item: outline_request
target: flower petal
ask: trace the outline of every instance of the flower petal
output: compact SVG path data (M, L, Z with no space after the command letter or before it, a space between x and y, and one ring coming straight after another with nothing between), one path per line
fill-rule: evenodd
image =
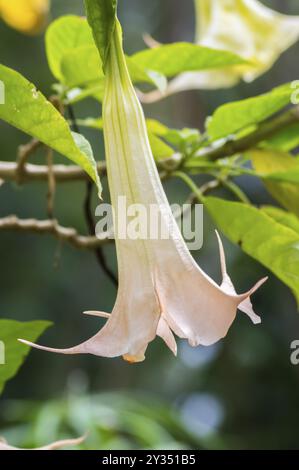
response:
M34 449L22 449L8 445L5 440L0 440L0 451L3 450L55 450L63 448L63 447L76 446L80 445L86 439L86 435L76 439L68 439L54 442L46 446Z
M196 12L196 30L195 43L203 46L232 52L248 60L250 64L224 68L220 70L214 70L199 72L189 72L179 75L169 82L167 89L162 93L158 90L143 94L139 94L142 103L150 103L158 101L168 96L182 91L200 89L220 89L234 86L242 79L251 82L269 70L279 58L281 54L299 40L299 16L285 15L271 9L256 0L195 0ZM151 41L147 40L151 46Z
M110 318L111 314L105 312L99 311L84 311L83 313L86 315L99 317L102 318Z
M138 251L138 242L126 241L127 240L118 242L125 248L124 255L127 251L126 247L132 243L137 243L137 249L131 252L129 257L130 263L130 270L126 276L122 274L120 277L120 284L117 299L113 311L110 315L103 312L96 312L97 315L108 319L106 323L98 333L88 340L74 347L64 349L52 348L35 344L24 340L19 340L25 344L45 351L69 355L74 354L92 354L106 357L129 356L138 360L143 360L144 354L139 351L145 351L149 342L155 338L160 315L159 304L155 294L152 282L151 273L146 264L140 261L140 255ZM123 250L118 258L122 260Z
M157 335L163 339L165 343L175 356L177 355L177 346L175 338L166 320L162 314L161 317L159 321L157 331Z
M225 283L220 287L206 274L199 268L189 253L184 247L182 239L175 238L169 242L168 250L164 246L164 253L171 252L171 243L177 244L177 251L172 250L172 256L163 260L162 264L156 275L157 290L165 319L173 332L179 337L188 339L192 346L212 344L225 337L236 316L237 308L242 308L248 314L255 315L250 310L249 298L266 279L259 281L254 287L244 294L237 295L227 274L222 250L222 266Z
M225 254L220 236L216 229L216 233L219 246L220 258L221 265L222 279L221 289L230 294L236 294L236 291L232 282L227 272ZM238 305L238 309L247 314L251 319L254 324L262 323L260 317L254 312L252 304L249 295ZM258 282L255 286L253 290L250 295L258 289L263 283L267 281L267 276Z

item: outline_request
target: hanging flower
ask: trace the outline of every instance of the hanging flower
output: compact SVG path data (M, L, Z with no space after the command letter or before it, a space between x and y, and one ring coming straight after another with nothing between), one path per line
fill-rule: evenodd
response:
M50 0L0 0L0 17L11 27L23 33L30 34L36 34L45 26L49 11L50 4Z
M195 43L202 46L229 51L237 54L251 63L247 65L235 66L218 70L199 72L186 72L171 80L167 89L163 94L159 91L154 91L140 96L143 102L153 102L177 92L195 89L216 89L234 86L242 79L249 83L270 69L284 51L294 44L299 38L299 16L283 15L265 6L257 0L195 0L196 16L196 26ZM158 46L150 40L146 42L151 46Z
M66 354L90 353L99 356L113 357L122 355L129 362L143 361L148 344L158 335L162 338L175 355L177 350L174 334L181 338L187 339L192 346L213 344L225 336L235 317L238 308L248 314L254 323L261 321L253 312L249 297L265 280L264 278L246 294L237 295L226 272L222 247L220 242L223 276L223 282L220 287L198 267L187 248L172 213L162 186L149 143L144 115L129 76L123 51L120 26L118 22L112 37L106 67L106 86L103 107L104 132L108 175L112 204L115 211L115 219L114 223L119 274L119 289L115 305L111 315L99 312L86 312L108 318L107 323L97 334L87 341L75 347L61 350L35 345L26 341L24 343L44 350ZM124 197L129 205L140 205L147 210L151 207L156 207L161 223L161 232L167 237L119 237L119 221L122 215L118 211L118 200Z

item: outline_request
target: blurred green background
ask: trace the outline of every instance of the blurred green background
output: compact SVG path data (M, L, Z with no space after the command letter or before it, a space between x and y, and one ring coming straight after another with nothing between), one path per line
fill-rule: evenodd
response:
M89 429L90 433L84 448L271 448L275 449L298 448L297 425L299 418L298 396L299 368L290 364L290 342L299 338L299 318L295 301L289 290L271 274L268 283L255 295L254 304L263 321L260 326L253 326L245 315L239 315L225 340L211 347L191 349L186 343L179 343L178 359L174 358L159 339L149 346L146 362L132 366L119 359L112 360L90 356L59 356L37 351L32 352L18 375L8 384L1 398L0 431L12 445L40 445L54 439L80 435ZM23 321L38 319L52 320L55 324L42 338L42 344L64 347L76 344L95 333L101 324L99 319L84 318L81 312L87 309L111 311L117 291L102 273L93 253L78 251L49 237L0 232L0 317ZM158 118L171 127L202 127L205 119L217 106L227 101L255 95L287 81L298 79L299 72L298 61L299 48L299 43L284 54L270 72L251 84L243 84L230 90L186 92L145 108L146 116ZM148 32L161 42L192 40L194 29L193 0L125 0L120 3L119 15L124 27L126 52L131 53L144 47L141 33ZM18 70L49 96L53 80L47 66L43 35L33 38L22 35L0 23L0 62ZM35 183L18 187L12 183L0 187L0 217L11 214L27 217L46 218L46 184ZM63 225L76 227L82 234L87 232L83 215L84 183L59 185L57 193L55 215ZM268 272L224 239L230 273L239 291L246 289ZM204 247L197 253L193 253L200 264L216 281L221 280L217 247L212 223L205 214ZM28 141L26 136L0 121L0 160L15 161L17 146ZM68 13L83 14L83 2L79 0L52 0L52 18ZM240 182L255 203L273 202L259 183L244 177ZM299 15L299 5L297 0L269 1L263 3L284 13ZM183 202L188 194L181 182L170 182L165 186L171 202ZM77 117L98 116L98 105L90 100L74 107ZM88 131L84 134L90 139L98 159L104 159L102 138L97 133ZM116 271L114 247L104 249L110 265ZM42 152L31 161L43 162L44 156ZM105 185L104 198L109 198Z

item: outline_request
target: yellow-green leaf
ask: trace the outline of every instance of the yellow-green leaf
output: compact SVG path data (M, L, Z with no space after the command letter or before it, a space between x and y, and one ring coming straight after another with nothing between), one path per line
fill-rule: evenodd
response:
M49 66L56 79L63 81L63 76L61 70L61 63L64 56L69 52L77 48L84 46L92 46L95 48L91 30L85 18L73 15L68 15L60 18L51 23L51 24L47 30L46 37L46 49Z
M299 216L299 163L296 158L285 152L277 151L268 149L270 150L259 150L251 151L249 155L257 172L262 175L270 177L272 179L264 179L264 184L271 195L284 207ZM293 184L289 182L278 181L280 177L281 181L284 177L290 179L291 176L295 177L297 174L297 184L295 178ZM273 181L276 176L277 182Z
M104 70L105 68L106 60L110 45L111 37L115 27L116 19L117 0L85 0L85 5L87 14L87 18L93 33L93 36L101 57Z
M257 124L274 114L289 104L291 95L294 91L290 84L285 84L269 92L256 97L249 98L244 100L228 103L219 107L207 122L207 130L211 139L219 139L236 133L247 127Z
M285 226L290 228L299 234L299 218L294 214L286 211L280 208L273 206L266 205L261 207L262 211L271 217L279 223Z
M74 135L71 131L67 122L51 103L36 89L34 85L17 72L0 64L0 79L4 83L5 91L5 104L0 105L0 118L17 128L28 134L58 152L65 156L83 168L96 184L100 194L101 188L96 163L93 157L91 147L83 136Z
M183 72L192 71L208 70L247 63L239 56L233 53L225 51L213 49L206 47L184 42L163 45L152 49L147 49L136 53L130 58L143 69L152 70L156 71L167 77L173 77Z
M204 200L205 206L219 228L232 242L240 246L243 251L258 261L270 270L281 280L292 289L299 302L299 233L288 227L279 223L264 212L248 204L237 202L233 202L213 197L206 197Z

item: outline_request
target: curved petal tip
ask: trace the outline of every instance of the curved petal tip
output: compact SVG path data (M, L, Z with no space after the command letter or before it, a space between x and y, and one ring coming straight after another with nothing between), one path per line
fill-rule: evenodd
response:
M84 311L83 314L91 316L94 316L102 318L107 318L107 319L109 318L111 314L106 313L106 312L99 311L95 311L91 310L93 311Z
M57 353L62 354L78 354L83 352L85 351L79 351L76 347L72 348L64 349L52 348L36 344L32 342L22 339L18 339L18 341L30 347L49 352Z
M260 324L261 322L261 318L254 312L252 304L250 298L251 295L268 280L268 277L265 277L258 281L252 289L246 294L246 298L239 304L238 309L247 314L254 324Z
M64 447L75 446L77 446L83 443L86 439L88 435L88 433L85 433L84 435L78 438L72 439L68 439L55 442L39 449L40 450L55 450L60 449Z

